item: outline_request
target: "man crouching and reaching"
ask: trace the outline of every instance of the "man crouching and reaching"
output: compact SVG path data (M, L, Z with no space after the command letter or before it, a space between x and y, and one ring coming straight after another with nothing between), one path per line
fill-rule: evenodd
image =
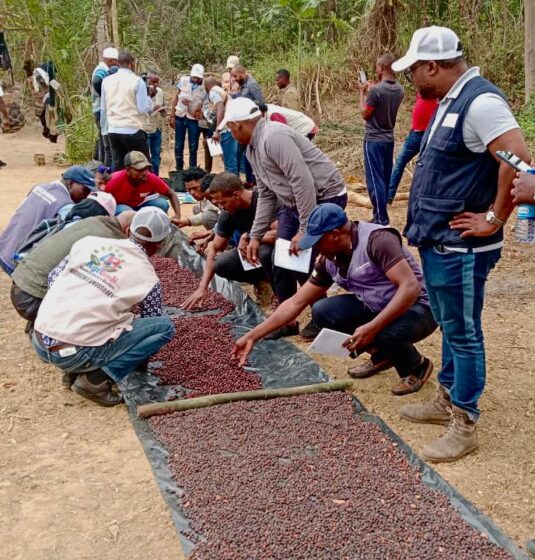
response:
M132 221L128 239L111 239L89 236L77 241L66 258L50 273L49 281L51 285L38 311L33 338L33 346L40 359L56 366L70 376L74 392L103 406L114 406L122 402L122 396L112 392L112 383L120 381L172 339L175 325L163 314L160 282L148 257L155 254L170 231L170 219L161 209L153 207L139 209ZM140 318L134 318L133 308L139 304Z
M402 244L400 235L395 229L365 222L351 222L342 208L334 204L326 203L317 206L310 215L305 234L298 243L301 250L316 246L320 254L311 277L292 298L286 301L267 319L236 342L232 353L243 365L255 342L274 330L294 320L308 305L312 305L312 316L316 326L350 334L344 345L352 352L369 352L372 358L365 364L348 369L349 374L357 378L365 378L394 366L401 380L391 390L396 395L404 395L418 391L430 377L433 367L431 361L420 354L413 344L430 335L436 328L423 282L423 275L416 261ZM326 293L334 282L349 293L325 298Z

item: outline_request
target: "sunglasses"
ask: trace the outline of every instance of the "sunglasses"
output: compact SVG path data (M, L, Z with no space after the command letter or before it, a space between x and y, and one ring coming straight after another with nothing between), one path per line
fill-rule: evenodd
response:
M403 72L403 74L406 80L412 84L413 84L413 74L417 68L427 63L427 61L418 61Z
M107 167L102 165L97 168L97 172L101 174L110 173L112 172L111 167Z

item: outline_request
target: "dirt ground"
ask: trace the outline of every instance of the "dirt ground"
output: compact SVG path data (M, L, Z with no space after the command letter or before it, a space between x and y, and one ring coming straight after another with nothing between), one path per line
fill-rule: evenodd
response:
M23 322L9 305L9 278L0 274L2 365L0 372L0 528L0 538L5 558L31 560L51 559L68 560L91 558L114 559L179 559L183 556L167 509L154 482L149 465L123 408L104 410L60 388L58 372L37 360L23 331ZM535 368L533 364L535 248L509 242L488 284L484 323L487 343L488 385L481 403L482 415L479 431L481 447L478 452L454 464L437 467L437 471L494 520L519 546L535 533L535 465L533 448L535 419ZM0 171L0 230L31 185L59 176L60 170L50 163L54 152L63 149L41 139L34 128L28 127L14 136L0 136L0 157L9 165ZM414 397L393 397L389 387L395 383L395 372L389 371L370 379L355 382L354 394L373 412L383 417L416 451L442 431L440 427L415 425L403 422L398 415L400 404L431 398L436 383L432 381ZM345 360L317 359L333 377L345 378L348 364ZM440 336L436 333L419 346L439 367ZM392 212L393 224L403 226L405 203L395 203ZM47 167L35 167L32 156L37 152L46 153ZM370 211L350 206L350 216L368 219ZM296 336L295 341L302 349L307 347Z

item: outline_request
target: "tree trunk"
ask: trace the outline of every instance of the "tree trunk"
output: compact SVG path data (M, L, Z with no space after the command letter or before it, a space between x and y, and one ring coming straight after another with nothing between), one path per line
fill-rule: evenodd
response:
M105 2L102 2L98 8L98 17L96 25L96 41L98 53L99 57L103 50L107 46L110 41L110 37L109 32L107 19L106 6Z
M526 102L529 101L530 96L535 93L535 0L525 0L524 5L525 44L525 98Z
M112 40L115 46L115 47L119 48L120 43L119 36L118 17L117 4L117 0L109 0L109 11L111 23L112 33Z

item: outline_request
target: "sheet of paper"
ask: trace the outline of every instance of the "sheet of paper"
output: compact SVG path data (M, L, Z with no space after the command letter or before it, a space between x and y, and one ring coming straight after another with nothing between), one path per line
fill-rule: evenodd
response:
M257 265L253 265L248 262L242 255L240 251L238 249L238 255L242 264L244 271L252 270L263 267L262 266L259 262Z
M223 151L220 143L215 141L211 139L208 139L207 141L210 154L213 157L219 156L223 154Z
M275 250L274 265L299 272L308 273L310 269L310 264L312 252L312 249L300 251L297 256L293 255L290 255L289 251L290 247L290 241L282 239L277 239L275 245Z
M350 335L329 329L323 328L307 350L308 352L328 355L336 357L345 358L349 357L350 352L341 345L349 338Z

